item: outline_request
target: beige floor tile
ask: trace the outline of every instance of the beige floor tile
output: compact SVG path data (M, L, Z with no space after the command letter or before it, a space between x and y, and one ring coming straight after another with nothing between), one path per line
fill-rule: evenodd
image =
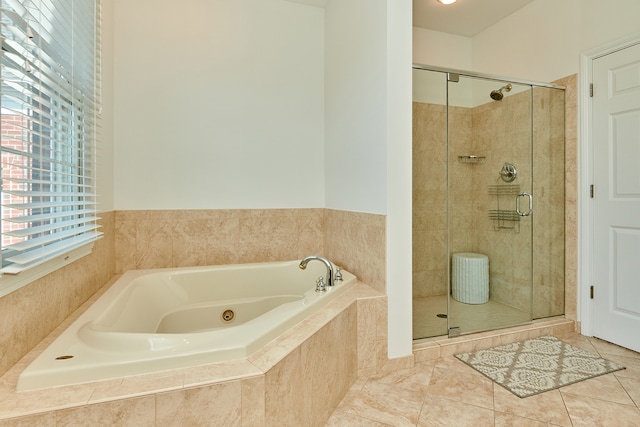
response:
M566 426L570 427L572 424L560 393L558 390L554 390L524 398L520 398L497 384L494 384L494 397L495 411L514 415L560 426Z
M424 404L419 418L418 427L448 427L452 426L461 427L494 426L494 413L492 410L455 401L439 397L432 396L427 399Z
M602 353L602 357L615 362L625 367L626 369L614 372L614 375L619 378L622 377L635 379L640 380L640 359L635 357L631 357L614 354Z
M606 357L602 353L610 354L628 357L634 357L640 359L640 353L634 351L608 342L597 338L590 338L589 340L599 353L601 353L602 357Z
M391 425L389 424L380 423L376 421L358 416L347 412L335 412L330 418L325 425L325 427L386 427Z
M349 408L351 404L366 384L369 379L363 378L358 378L345 395L342 400L338 405L335 410L335 412L341 412L345 411Z
M553 425L545 422L544 422L521 417L511 414L496 412L495 415L495 427L546 427Z
M631 378L617 377L619 381L632 400L634 401L636 406L640 407L640 380Z
M640 426L640 354L597 339L582 336L575 333L562 334L559 338L570 344L626 366L626 370L616 372L522 399L490 381L476 371L452 356L416 363L416 367L359 379L349 391L328 422L327 426L392 426L415 425L419 427L432 426L524 427L589 426ZM420 415L414 416L417 407Z
M413 392L389 385L379 383L374 381L369 381L354 400L348 406L347 412L358 416L394 426L416 426L423 400L420 393Z
M445 398L456 401L493 410L493 399L492 382L481 374L477 372L468 372L452 369L444 369L436 367L434 369L429 387L427 400L433 396Z
M461 372L472 373L477 373L477 371L465 363L453 356L439 358L435 360L435 367L443 369L452 369L457 370Z
M615 375L609 374L585 380L568 386L560 388L561 395L567 393L582 396L596 398L602 400L624 404L633 405L634 403Z
M629 405L625 405L587 397L573 395L568 393L563 395L564 401L571 418L574 427L637 427L640 423L640 411L637 407Z
M414 368L401 370L384 374L372 376L370 380L383 384L392 385L407 390L419 392L421 397L424 398L427 393L435 363L435 361L431 361L429 362L419 363L414 366Z
M599 353L592 343L590 338L576 333L569 333L565 334L557 335L557 339L558 338L567 343L575 347L589 352L593 354L598 355Z

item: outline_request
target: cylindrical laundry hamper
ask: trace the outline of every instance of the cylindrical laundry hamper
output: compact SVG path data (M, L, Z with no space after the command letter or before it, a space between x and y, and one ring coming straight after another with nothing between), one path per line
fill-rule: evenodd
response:
M483 304L489 301L489 261L486 255L474 253L457 253L453 254L452 267L452 290L453 298L457 301L469 304Z

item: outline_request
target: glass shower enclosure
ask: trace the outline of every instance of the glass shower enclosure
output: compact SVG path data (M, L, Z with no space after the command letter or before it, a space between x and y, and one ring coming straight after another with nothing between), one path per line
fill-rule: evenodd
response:
M413 339L444 335L452 336L528 323L534 319L564 314L564 88L556 85L502 78L416 65L414 69L413 138Z

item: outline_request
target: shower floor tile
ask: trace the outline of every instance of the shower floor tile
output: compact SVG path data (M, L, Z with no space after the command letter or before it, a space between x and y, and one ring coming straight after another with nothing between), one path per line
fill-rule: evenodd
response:
M465 304L451 299L451 310L448 314L452 321L452 326L460 327L461 333L466 333L501 328L525 323L530 321L529 313L492 300L484 304ZM448 319L436 316L440 314L447 314L447 295L428 297L413 298L413 338L416 339L436 336L447 335L448 331Z

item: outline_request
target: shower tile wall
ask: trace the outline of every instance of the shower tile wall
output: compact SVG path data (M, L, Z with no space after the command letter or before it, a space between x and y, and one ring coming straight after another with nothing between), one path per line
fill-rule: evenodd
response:
M565 305L565 266L565 242L563 238L565 231L565 168L568 163L565 158L565 92L557 90L543 89L536 89L533 94L534 130L534 173L536 178L533 183L533 194L539 196L535 198L533 221L534 230L533 249L534 280L533 295L533 312L534 318L548 317L564 313ZM544 110L549 110L551 114L540 114Z
M565 168L565 289L564 295L565 301L565 315L567 319L577 320L577 292L578 286L577 282L578 258L578 205L577 201L578 189L578 78L577 73L558 80L553 83L566 86L565 95L566 99L565 112L566 130L565 141L565 157L566 161ZM578 321L577 327L578 333L580 326Z
M450 252L479 252L489 255L491 274L491 298L528 311L530 302L528 283L531 252L529 246L530 226L534 227L534 269L533 318L564 314L565 266L563 261L564 203L565 193L563 127L565 118L563 91L544 89L534 91L535 145L533 152L536 178L532 190L536 196L534 216L520 222L520 233L509 230L494 231L494 221L488 220L488 210L497 208L496 195L488 195L488 185L498 184L498 172L505 161L516 165L522 177L530 175L530 97L528 92L505 97L501 103L489 102L474 108L451 107L449 167L450 192L449 196ZM446 115L444 106L414 102L413 107L413 236L413 297L447 295L447 258L446 141ZM485 163L460 163L457 157L467 155L486 156ZM529 182L520 180L522 190L531 190ZM550 118L541 112L550 108L553 112ZM509 197L508 203L514 204L515 197Z
M412 220L413 234L413 297L425 297L437 295L445 295L447 290L447 208L446 189L447 185L446 168L447 155L446 136L446 106L413 102L413 216Z
M519 184L521 191L531 192L531 121L530 93L526 91L518 94L507 96L500 102L491 101L470 110L472 118L473 136L469 146L462 148L473 152L452 151L453 158L450 165L473 186L473 197L469 200L474 200L473 230L468 233L472 238L472 244L461 250L482 253L489 257L490 269L490 291L491 299L528 312L531 306L531 233L532 217L528 217L516 222L505 221L502 225L513 229L495 229L498 222L488 219L489 209L515 210L515 195L489 195L488 186L506 184L499 176L499 172L505 162L513 164L517 169L517 177L511 184ZM457 163L457 155L473 154L486 157L485 163ZM452 234L459 233L453 229Z

